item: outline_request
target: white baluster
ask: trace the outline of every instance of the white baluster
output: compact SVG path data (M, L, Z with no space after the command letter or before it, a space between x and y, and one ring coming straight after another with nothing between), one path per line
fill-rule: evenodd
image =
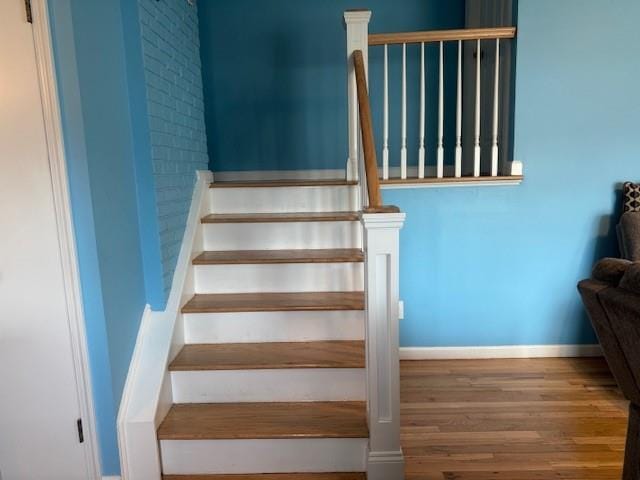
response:
M425 45L422 41L421 46L420 75L420 120L419 133L420 137L419 142L418 178L424 178L425 170L425 124L426 126L425 117L425 71Z
M493 126L491 168L491 176L498 176L498 162L499 158L498 139L499 113L499 86L500 64L500 39L496 39L495 63L494 82L494 93L493 116Z
M388 46L386 43L384 46L384 90L383 123L383 179L389 179L389 107L388 84Z
M479 38L477 41L476 64L476 79L475 112L475 124L474 147L474 177L480 177L480 167L481 153L480 140L481 128L480 124L481 120L480 110L481 106L481 42Z
M406 43L403 44L402 59L402 102L401 145L401 179L407 179L407 100L406 77Z
M457 95L456 118L456 137L455 160L455 177L461 177L462 173L462 93L462 53L463 45L462 41L458 41L458 61L457 84Z
M439 47L439 92L438 115L438 136L437 159L437 178L443 178L444 168L444 148L443 144L444 116L444 70L443 47L443 43L441 40Z

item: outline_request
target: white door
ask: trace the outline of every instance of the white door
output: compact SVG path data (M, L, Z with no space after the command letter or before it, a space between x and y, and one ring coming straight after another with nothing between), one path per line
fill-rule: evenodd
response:
M80 444L77 422L81 415L65 294L49 164L34 46L32 25L26 22L25 0L0 0L0 479L5 480L75 480L91 478L86 455L87 442Z

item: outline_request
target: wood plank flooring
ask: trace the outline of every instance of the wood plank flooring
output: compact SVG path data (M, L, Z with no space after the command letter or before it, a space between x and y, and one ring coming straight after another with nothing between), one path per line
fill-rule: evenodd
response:
M285 403L239 403L217 404L181 404L173 405L158 430L158 439L163 440L244 439L315 438L368 438L368 431L366 417L366 407L364 402L287 402Z
M275 223L298 222L328 222L359 221L359 212L302 212L300 213L250 213L210 214L202 218L201 222L205 224L224 223Z
M193 261L194 265L252 264L281 264L304 263L356 263L364 261L364 252L360 249L302 249L298 250L250 250L228 251L206 251L196 257Z
M365 368L365 349L363 341L319 341L317 342L217 344L185 345L181 351L168 368L172 371L230 370L304 368Z
M627 403L620 394L604 359L531 359L401 362L402 443L406 461L406 480L620 480L627 418Z
M303 293L246 293L224 294L196 294L182 309L182 313L246 312L263 311L319 311L342 310L364 310L364 292L305 292Z

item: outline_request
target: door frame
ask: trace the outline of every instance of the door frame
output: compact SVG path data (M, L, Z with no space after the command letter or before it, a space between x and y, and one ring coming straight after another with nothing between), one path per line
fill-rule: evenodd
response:
M77 396L83 425L87 474L92 478L98 480L102 478L96 431L96 421L91 382L87 340L76 244L73 223L59 98L53 54L48 0L31 0L34 43L49 164L62 272L73 361Z

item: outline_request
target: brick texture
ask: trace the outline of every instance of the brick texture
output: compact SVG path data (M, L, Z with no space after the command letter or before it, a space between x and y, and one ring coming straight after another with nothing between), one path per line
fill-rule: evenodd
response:
M197 6L189 4L188 0L139 0L140 23L148 109L153 168L163 270L163 279L165 295L169 292L184 232L194 186L196 170L207 170L208 164L198 26Z

